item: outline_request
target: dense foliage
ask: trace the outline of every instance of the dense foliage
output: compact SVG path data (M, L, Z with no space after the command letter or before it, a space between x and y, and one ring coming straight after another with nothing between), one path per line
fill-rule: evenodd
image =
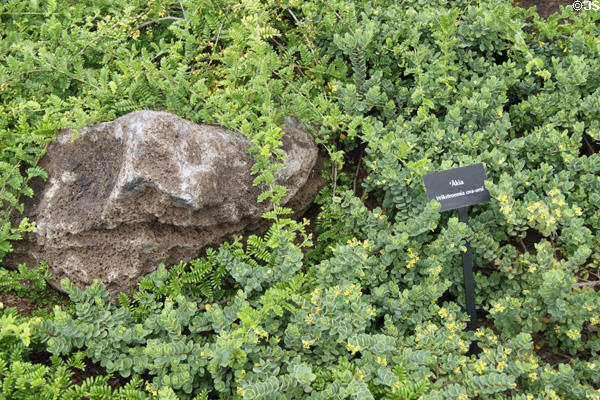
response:
M546 21L505 1L373 0L225 0L48 2L10 0L0 3L0 199L0 259L11 250L10 241L36 226L18 217L31 180L47 178L36 164L58 129L80 127L140 109L163 109L192 120L222 124L253 139L255 183L265 190L260 199L275 206L265 217L274 223L266 235L223 245L199 259L167 269L163 266L141 280L138 291L111 304L105 287L99 281L84 291L62 281L72 303L29 318L8 307L0 316L0 398L323 399L600 399L600 297L597 290L600 277L600 67L599 12L574 13L570 7ZM279 203L286 189L274 184L274 173L285 158L280 142L282 121L292 114L306 124L330 158L329 185L321 192L314 238L306 233L306 222L292 221ZM492 201L472 208L470 226L459 222L453 212L439 213L439 203L427 201L421 175L477 162L485 164ZM474 332L466 331L461 261L467 239L475 255L477 303L483 327ZM32 271L0 272L0 288L24 296L24 286L44 291L44 266ZM122 388L110 388L106 376L75 384L68 378L88 360L96 362L126 383ZM51 352L50 362L40 365L33 354ZM478 355L467 352L474 340L482 350ZM350 154L360 154L359 165L352 165Z

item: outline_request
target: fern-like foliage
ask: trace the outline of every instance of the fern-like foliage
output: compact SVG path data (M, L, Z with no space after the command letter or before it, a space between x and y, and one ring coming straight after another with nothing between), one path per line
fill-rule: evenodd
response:
M231 290L224 288L224 284L231 288L233 282L225 265L217 261L217 251L208 248L204 257L195 259L188 262L181 262L167 269L162 263L154 272L141 278L139 284L139 291L134 292L131 298L121 292L118 297L120 304L132 312L137 320L143 320L152 310L152 305L157 300L168 298L174 298L182 294L188 296L199 299L203 303L215 303L223 299Z

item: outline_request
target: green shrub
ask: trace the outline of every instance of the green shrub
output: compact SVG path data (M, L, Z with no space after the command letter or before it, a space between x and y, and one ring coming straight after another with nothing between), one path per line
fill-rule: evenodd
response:
M267 235L225 245L197 260L158 270L141 280L139 291L114 306L101 282L83 291L62 282L73 303L73 312L56 307L51 317L40 321L16 319L6 323L3 349L26 346L19 338L28 338L58 357L81 353L124 378L131 378L129 389L159 398L468 399L600 399L599 359L600 179L599 141L600 47L597 12L574 13L569 7L546 21L505 1L345 1L220 1L208 3L169 1L102 2L67 4L7 1L0 6L0 20L6 33L0 45L0 122L2 198L8 208L2 214L1 256L11 249L8 241L34 226L25 223L19 228L9 219L21 206L19 195L31 195L27 180L45 174L34 166L57 128L76 128L142 108L165 109L191 120L218 123L240 131L253 140L255 183L263 188L259 201L269 201L273 209L264 216L274 224ZM321 192L315 247L306 259L302 250L312 242L304 224L284 217L290 212L279 205L286 188L274 186L274 174L284 161L280 128L289 114L301 118L330 157L330 185ZM428 202L421 175L478 162L485 164L492 201L472 208L470 226L460 223L452 212L440 213L437 202ZM477 301L483 328L467 333L460 257L468 239L474 253ZM348 173L348 155L359 147L364 150L364 198L357 198L352 190L360 168ZM482 351L475 356L467 352L476 340Z
M85 370L84 352L74 352L70 356L63 358L57 355L51 356L46 364L32 361L32 355L36 350L38 343L32 342L31 334L37 324L41 323L41 318L28 319L19 315L14 308L8 308L0 312L0 399L14 400L21 399L67 399L72 400L84 398L91 399L113 399L118 400L131 399L142 400L150 397L141 389L142 381L137 377L120 389L114 390L108 384L109 375L102 376L88 377L80 384L74 384L71 379L75 370Z

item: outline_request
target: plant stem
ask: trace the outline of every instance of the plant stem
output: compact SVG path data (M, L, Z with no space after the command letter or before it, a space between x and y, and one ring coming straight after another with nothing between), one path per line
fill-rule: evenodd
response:
M236 296L235 295L228 298L222 300L216 303L210 304L210 306L215 305L223 305L229 302L234 299L235 299ZM206 311L207 304L203 306L198 308L197 311Z
M579 282L571 285L572 288L579 287L587 287L591 286L595 287L596 286L600 286L600 281L587 281L585 282Z
M357 166L355 172L353 182L353 192L358 198L357 189L357 181L359 172L362 165L362 160L364 152L364 147L362 147L361 150Z
M166 17L157 18L159 19L147 21L139 25L138 25L137 29L140 29L146 26L153 24L157 22L168 20L180 21L184 20L183 18L170 16L164 16Z

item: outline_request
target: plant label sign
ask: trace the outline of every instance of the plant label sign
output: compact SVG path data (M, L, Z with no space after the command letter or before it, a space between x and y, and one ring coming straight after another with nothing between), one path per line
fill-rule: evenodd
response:
M441 205L440 211L445 211L469 206L489 201L491 195L484 185L484 181L487 177L483 165L479 163L463 167L456 168L449 170L432 173L424 175L423 179L429 199L438 201Z
M458 209L459 221L468 224L468 206L490 201L490 192L484 187L484 182L487 177L483 165L479 163L472 165L424 175L423 178L427 193L430 201L435 200L441 204L440 211ZM474 287L473 264L470 243L466 241L466 248L462 255L466 308L470 318L467 324L467 329L474 331L478 327ZM478 354L480 350L475 340L470 347L469 354Z

